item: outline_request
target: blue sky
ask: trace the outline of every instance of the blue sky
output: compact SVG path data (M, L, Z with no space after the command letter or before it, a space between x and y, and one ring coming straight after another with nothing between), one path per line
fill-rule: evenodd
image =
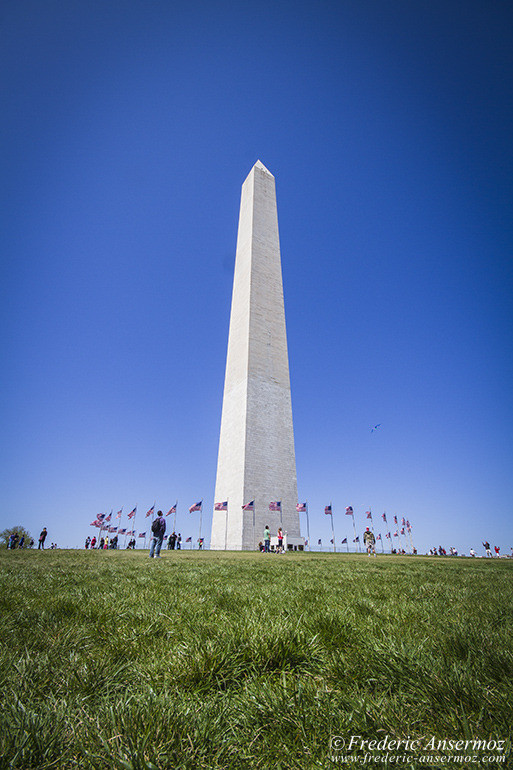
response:
M337 542L353 533L343 509L352 504L361 532L365 510L408 517L420 552L439 544L465 551L487 539L507 553L513 545L512 165L513 105L513 10L500 2L253 2L32 2L4 2L1 29L3 227L1 231L2 423L0 527L22 524L36 535L44 524L61 547L81 545L97 512L170 507L178 499L178 527L184 536L197 536L198 515L185 512L196 500L204 499L203 534L210 535L240 188L257 158L276 176L290 364L299 496L309 502L311 539L328 542L332 530L323 506L332 501Z

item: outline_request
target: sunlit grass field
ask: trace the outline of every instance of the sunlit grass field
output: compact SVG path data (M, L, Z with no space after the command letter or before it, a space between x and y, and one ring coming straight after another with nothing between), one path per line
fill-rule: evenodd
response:
M248 553L164 552L161 560L150 560L146 552L10 551L1 551L1 684L0 763L4 768L118 768L138 770L161 768L320 768L337 766L341 756L331 748L332 737L358 735L370 740L389 736L398 739L509 739L513 718L513 562L502 560L313 554L264 555ZM426 767L411 754L409 767Z

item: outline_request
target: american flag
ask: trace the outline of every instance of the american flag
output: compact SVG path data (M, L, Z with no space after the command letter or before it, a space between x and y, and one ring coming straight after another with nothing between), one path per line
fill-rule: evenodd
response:
M403 526L401 529L401 535L405 535L405 530Z
M324 513L328 515L332 515L332 506L330 505L328 506L326 506L324 510Z
M177 504L176 504L168 511L169 512L165 515L168 516L171 514L175 514L177 509Z
M398 535L398 531L396 531L393 536L396 537L400 536Z
M320 539L318 539L318 545L322 545L322 540Z
M409 520L406 520L406 525L408 528L409 529L411 528L411 524L410 524Z
M154 513L155 503L148 511L146 514L146 517L148 517Z
M402 517L401 522L401 523L404 527L406 525L406 521L404 517Z
M347 538L345 538L341 541L342 543L343 544L347 544Z
M367 514L366 515L367 519L372 519L372 514L370 510L369 511L365 513Z
M112 526L108 528L108 532L111 533L117 532L118 528L119 527L117 527Z
M127 530L125 534L128 536L135 536L135 531L133 530L129 530L128 532Z
M106 522L110 522L112 517L112 512L104 519L105 521Z
M382 516L383 521L386 522L387 522L386 513L383 513Z
M116 518L120 519L122 515L122 509L116 514Z
M357 536L354 540L353 538L353 542L358 543L359 541L359 536Z
M246 510L253 511L254 509L254 500L249 503L245 505L242 506L242 510Z
M394 520L394 524L395 522L397 526L398 522L397 517L395 514L393 518Z
M125 528L120 528L118 534L122 535L126 535L127 533L127 529Z
M310 541L306 540L305 541L305 546L308 546L308 542Z
M386 534L386 538L389 539L391 539L391 535L390 532L387 532Z
M269 510L272 511L281 511L281 501L274 501L269 503Z
M333 544L334 541L332 540L334 539L330 539L330 543Z
M353 515L353 510L352 506L348 506L347 508L346 506L345 514L348 515Z
M91 522L90 526L94 526L99 528L102 527L102 522L97 519L96 521Z
M97 514L97 520L101 522L102 521L105 519L106 514L102 513L101 514Z
M297 512L306 512L307 508L307 504L306 502L304 503L297 503L296 508Z
M197 511L201 511L202 509L202 501L199 502L193 505L189 508L189 512L191 513Z
M376 539L378 540L382 540L381 534L378 534Z
M139 533L138 537L141 538L145 538L146 536L146 532L141 532L143 533Z
M128 517L129 519L134 517L136 515L137 505L128 515Z
M228 502L226 501L219 503L215 503L214 508L214 510L219 511L227 511Z
M187 537L189 538L186 538L185 542L188 543L188 542L192 542L192 537Z

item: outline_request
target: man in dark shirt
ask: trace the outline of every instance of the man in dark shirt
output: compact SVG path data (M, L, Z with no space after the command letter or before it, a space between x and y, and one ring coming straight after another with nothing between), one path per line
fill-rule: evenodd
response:
M160 553L166 529L166 523L162 513L159 509L156 519L152 522L152 536L150 546L150 552L149 554L151 558L155 557L160 558Z

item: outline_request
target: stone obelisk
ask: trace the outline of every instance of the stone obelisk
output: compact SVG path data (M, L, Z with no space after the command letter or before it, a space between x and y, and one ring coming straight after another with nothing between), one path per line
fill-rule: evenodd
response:
M255 550L262 539L264 527L268 523L273 535L282 527L289 544L302 544L297 509L297 485L287 345L275 186L273 176L259 160L252 169L242 188L221 425L215 495L215 503L228 502L227 510L214 510L210 548L216 550ZM269 511L270 502L281 502L281 511ZM243 510L243 506L254 501L254 510Z

